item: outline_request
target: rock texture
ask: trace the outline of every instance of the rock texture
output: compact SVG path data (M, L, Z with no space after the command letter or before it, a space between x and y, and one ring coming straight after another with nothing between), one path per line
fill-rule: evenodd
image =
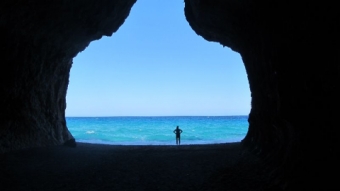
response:
M340 19L337 3L314 1L297 2L279 1L219 0L185 0L185 16L194 31L209 41L215 41L231 48L241 54L247 71L252 97L252 107L249 117L249 131L242 144L261 157L266 167L265 172L271 175L271 180L267 188L286 190L301 188L329 188L336 187L336 181L332 174L339 171L339 139L337 138L339 98L340 47L339 49ZM1 41L0 52L2 61L0 95L0 153L23 148L62 144L74 146L74 140L67 128L65 121L66 95L72 59L81 51L85 49L91 41L99 39L104 35L109 36L121 26L136 0L74 0L70 1L60 0L1 0L0 5L0 33Z
M242 143L252 150L263 157L268 167L267 172L272 174L272 187L279 189L287 189L299 186L313 185L314 190L317 186L324 189L335 186L335 180L328 175L331 171L336 174L338 168L339 141L336 131L338 127L339 90L340 48L336 46L339 42L340 24L339 9L335 4L316 2L293 2L271 1L262 2L241 0L235 1L186 0L185 15L192 28L200 35L209 41L215 41L227 46L240 53L245 65L251 90L252 106L249 118L249 129L247 135Z
M104 0L100 1L94 0L74 0L70 1L56 0L51 1L37 0L30 1L24 0L5 0L0 2L0 20L1 52L2 68L0 72L1 85L0 94L0 152L29 147L55 145L72 142L73 138L66 126L65 117L66 101L65 101L72 59L81 51L85 49L91 41L100 39L104 35L110 36L121 26L128 15L132 6L136 0Z

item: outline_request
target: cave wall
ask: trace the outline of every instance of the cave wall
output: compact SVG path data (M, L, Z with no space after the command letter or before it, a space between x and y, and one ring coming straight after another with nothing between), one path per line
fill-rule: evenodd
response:
M339 9L335 4L315 2L249 1L233 1L185 0L185 15L190 25L196 33L209 41L218 42L233 49L241 54L248 76L252 99L248 133L241 143L263 158L268 167L267 172L271 174L271 183L279 189L284 189L311 186L324 189L334 187L336 180L329 174L338 172L339 139L337 137L339 98L339 58L340 48L336 45L339 43L340 25Z
M104 0L100 1L92 0L74 0L70 1L54 0L49 1L37 0L32 1L22 0L2 0L0 4L0 28L2 68L0 74L1 83L0 94L0 152L30 147L57 145L74 140L67 128L65 119L66 97L69 75L72 64L72 60L78 53L86 48L91 41L100 39L103 35L110 36L122 25L136 0Z

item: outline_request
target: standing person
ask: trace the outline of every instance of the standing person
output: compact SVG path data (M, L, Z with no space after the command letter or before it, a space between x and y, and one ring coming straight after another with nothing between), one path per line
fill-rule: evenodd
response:
M179 130L179 126L178 125L174 131L173 131L176 135L176 145L180 145L180 134L183 132L180 128Z

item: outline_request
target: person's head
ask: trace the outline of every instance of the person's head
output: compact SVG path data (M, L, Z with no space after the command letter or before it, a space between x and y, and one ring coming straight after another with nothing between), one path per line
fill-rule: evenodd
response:
M178 129L179 127L180 126L175 127Z

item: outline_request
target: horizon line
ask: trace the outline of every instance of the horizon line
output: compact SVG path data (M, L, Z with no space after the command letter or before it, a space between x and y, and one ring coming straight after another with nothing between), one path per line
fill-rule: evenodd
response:
M112 116L64 116L67 117L225 117L242 116L249 116L249 113L248 115L244 114L240 115L162 115L156 116L158 115L153 116L153 115L148 116L144 115L146 116L132 115Z

